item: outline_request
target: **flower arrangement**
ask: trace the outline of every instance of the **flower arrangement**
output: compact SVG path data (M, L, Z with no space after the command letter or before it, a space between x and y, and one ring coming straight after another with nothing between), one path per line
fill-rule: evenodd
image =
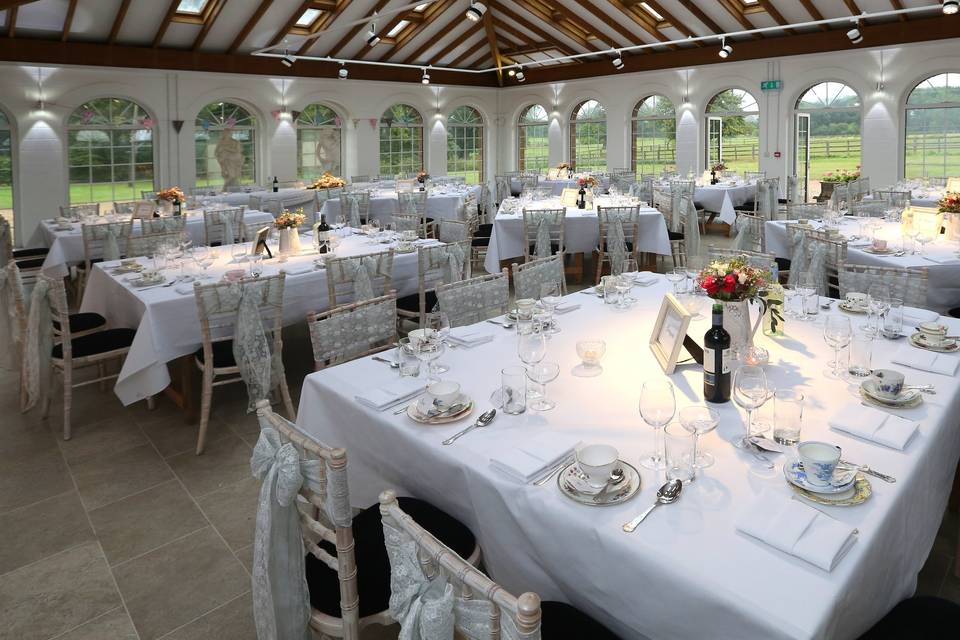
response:
M417 182L422 184L426 182L426 181L430 179L430 174L425 171L419 171L416 177Z
M944 196L938 203L939 207L939 212L950 213L960 213L960 192L947 192Z
M158 201L162 200L170 202L184 201L186 199L182 190L178 187L173 187L159 191L156 195Z
M721 161L714 165L711 169L712 172L716 172L718 173L726 170L727 168L725 164Z
M299 208L293 212L285 209L277 217L274 224L279 229L292 229L297 228L305 222L306 218L303 208Z
M596 188L600 186L599 180L595 177L591 175L586 175L578 178L578 185L582 188Z
M309 188L314 189L338 188L345 186L346 182L343 178L337 177L327 171L318 178L315 181Z
M769 271L751 265L746 256L736 256L727 261L714 261L699 273L697 282L710 298L723 301L740 301L754 299L760 290L766 287L770 281L771 275Z
M560 162L556 167L557 170L569 170L571 167L569 163L567 162Z
M846 169L838 169L826 172L822 177L822 181L826 182L841 183L848 183L858 179L861 177L861 166L857 165L855 170L851 171Z

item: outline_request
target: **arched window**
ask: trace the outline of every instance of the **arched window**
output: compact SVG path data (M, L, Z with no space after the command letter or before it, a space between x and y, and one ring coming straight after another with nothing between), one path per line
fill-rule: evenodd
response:
M484 124L481 114L474 108L467 106L462 106L455 109L448 118L447 129L447 175L465 177L468 184L477 184L483 182Z
M676 158L676 119L674 106L668 98L660 95L651 95L638 103L634 109L632 119L632 154L634 170L638 174L659 174L668 167L675 168Z
M13 207L13 176L12 133L10 122L4 111L0 110L0 215L7 219L10 224L14 226Z
M759 166L759 109L755 98L749 93L740 89L727 89L715 95L707 104L706 166L708 170L722 160L728 170L734 172L757 171Z
M835 82L823 82L815 85L802 94L796 105L796 123L794 139L794 165L802 198L806 201L820 189L810 189L811 182L829 178L825 174L838 170L856 171L861 162L861 102L857 93L847 85Z
M595 100L588 100L579 104L572 112L570 127L570 153L576 172L605 172L607 167L606 152L606 135L607 129L605 108Z
M423 121L419 112L409 105L397 104L387 109L381 117L379 129L380 142L379 173L384 176L402 175L414 173L423 170Z
M100 98L89 101L77 108L68 119L68 147L69 199L70 203L107 202L139 199L142 191L155 191L154 176L153 121L142 106L124 98Z
M915 87L909 95L906 106L905 177L950 177L960 175L960 73L943 73L926 79Z
M528 107L521 113L518 123L518 169L522 171L541 172L549 167L549 127L547 111L542 105L536 104Z
M198 114L195 124L196 186L222 185L226 187L256 183L256 118L243 107L230 102L215 102L204 107Z
M297 119L298 169L298 177L302 179L313 179L327 171L337 176L341 176L342 148L341 119L334 110L325 105L316 103L306 106Z

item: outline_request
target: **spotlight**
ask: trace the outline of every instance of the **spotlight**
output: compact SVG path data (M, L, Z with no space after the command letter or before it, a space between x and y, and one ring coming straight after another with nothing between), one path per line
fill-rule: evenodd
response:
M281 59L281 62L285 67L290 68L293 66L296 61L296 58L285 51L284 55Z
M729 57L732 53L733 49L731 45L727 44L724 37L722 40L722 45L718 53L719 57L725 59Z
M347 68L341 62L341 66L338 71L338 75L339 79L347 79L349 72Z
M509 77L513 77L516 76L516 70L511 68L511 69L508 70L508 75Z
M952 15L957 14L960 9L960 0L944 0L942 4L942 10L943 14L948 15Z
M846 35L853 44L857 44L862 43L864 39L858 27L854 27L847 31Z
M517 70L515 77L517 81L521 83L525 82L525 76L523 72L521 66L521 68Z
M469 21L477 22L481 20L487 9L486 5L482 2L471 2L471 4L465 12L465 16Z
M617 57L612 60L612 65L616 68L614 69L620 70L624 68L624 63L621 54L617 51Z
M369 28L366 35L366 41L368 46L373 47L377 45L381 40L376 31L376 24L372 23Z
M423 72L421 83L425 85L429 85L430 83L430 76L426 69L424 69Z

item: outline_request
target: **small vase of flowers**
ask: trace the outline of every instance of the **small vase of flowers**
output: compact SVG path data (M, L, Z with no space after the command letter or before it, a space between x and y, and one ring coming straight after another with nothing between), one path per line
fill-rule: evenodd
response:
M284 256L289 255L296 255L300 253L300 248L299 227L307 220L302 207L293 212L285 209L275 220L274 225L278 229L279 239L279 253Z
M731 335L731 353L734 358L742 358L753 345L753 337L761 322L765 309L761 308L757 321L751 325L749 307L750 301L759 301L762 308L765 302L759 295L760 291L768 286L772 276L768 270L756 267L750 264L746 256L738 256L726 261L719 260L712 262L698 274L697 283L709 297L720 302L724 306L723 327Z
M419 171L416 177L416 181L420 184L420 191L425 191L425 187L426 183L430 178L430 174L425 171Z
M717 174L720 174L727 169L726 165L722 161L712 166L711 171L711 180L710 184L714 185L718 184L720 179Z
M156 202L163 215L180 215L181 211L181 205L185 200L185 196L182 190L178 187L172 187L159 191L156 195Z
M335 176L330 172L328 171L323 173L320 177L315 180L313 184L306 188L311 189L319 189L340 188L346 186L346 181L340 177Z
M599 185L599 181L592 175L578 177L578 182L579 188L577 205L579 209L586 209L586 196L587 190L595 188Z

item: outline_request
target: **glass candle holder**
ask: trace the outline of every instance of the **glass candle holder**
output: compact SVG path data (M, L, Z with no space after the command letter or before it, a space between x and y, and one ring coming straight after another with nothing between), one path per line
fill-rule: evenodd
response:
M605 353L606 345L603 340L593 339L588 340L581 340L576 343L576 348L578 356L581 360L581 364L574 368L573 375L580 377L595 377L600 375L604 371L600 363Z

